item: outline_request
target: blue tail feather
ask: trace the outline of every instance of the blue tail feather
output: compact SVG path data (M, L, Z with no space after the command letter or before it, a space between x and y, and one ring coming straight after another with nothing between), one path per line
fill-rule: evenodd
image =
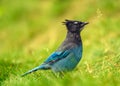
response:
M26 72L20 76L22 76L22 77L27 75L31 73L41 69L45 69L45 67L41 65L39 66L38 66L32 69L27 72Z

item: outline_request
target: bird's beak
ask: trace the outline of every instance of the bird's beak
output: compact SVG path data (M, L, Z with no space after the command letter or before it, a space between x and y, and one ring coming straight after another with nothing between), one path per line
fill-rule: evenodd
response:
M90 23L88 22L84 22L83 25L84 26Z
M87 22L83 22L83 24L81 26L83 27L88 24L90 23ZM83 30L83 28L80 29Z

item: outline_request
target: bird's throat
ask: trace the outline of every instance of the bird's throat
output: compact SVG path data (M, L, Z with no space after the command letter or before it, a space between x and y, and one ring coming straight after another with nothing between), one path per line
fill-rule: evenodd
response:
M77 33L67 32L66 38L59 48L58 49L57 51L65 50L70 49L77 46L78 45L79 46L80 45L82 49L82 42L81 38L80 33Z
M67 33L66 39L71 42L71 41L74 42L81 42L80 32L77 32L73 33L69 31Z

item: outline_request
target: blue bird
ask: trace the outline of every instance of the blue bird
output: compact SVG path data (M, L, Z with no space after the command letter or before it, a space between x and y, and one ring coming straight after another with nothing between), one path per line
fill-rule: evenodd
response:
M67 30L67 34L65 39L58 49L54 52L40 65L36 67L31 70L30 70L22 75L23 76L24 76L31 73L36 71L39 70L46 70L50 69L54 72L56 73L72 71L77 65L81 59L82 55L82 49L83 51L81 36L80 37L80 32L82 31L84 26L88 24L88 22L84 22L71 20L66 20L62 23L65 25L66 25Z

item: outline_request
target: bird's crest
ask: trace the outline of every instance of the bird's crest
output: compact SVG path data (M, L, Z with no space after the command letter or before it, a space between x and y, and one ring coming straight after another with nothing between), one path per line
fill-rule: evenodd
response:
M63 25L70 23L78 24L80 21L71 20L65 19L65 21L61 23L65 24Z

